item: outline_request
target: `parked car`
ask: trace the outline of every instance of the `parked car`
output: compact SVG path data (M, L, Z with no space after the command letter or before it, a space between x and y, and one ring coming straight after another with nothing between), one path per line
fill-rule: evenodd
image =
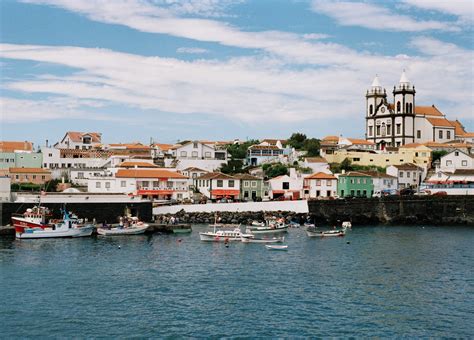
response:
M403 196L412 196L417 192L413 189L409 188L405 188L401 190L400 191L400 195Z

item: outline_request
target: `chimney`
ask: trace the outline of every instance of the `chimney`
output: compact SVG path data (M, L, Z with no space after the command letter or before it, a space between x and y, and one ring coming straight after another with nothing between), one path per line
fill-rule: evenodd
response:
M342 174L345 174L346 171L343 169L341 171Z

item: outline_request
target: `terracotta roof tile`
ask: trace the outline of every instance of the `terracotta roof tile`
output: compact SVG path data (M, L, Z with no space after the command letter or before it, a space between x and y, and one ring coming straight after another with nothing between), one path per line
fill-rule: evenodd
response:
M371 141L370 141L363 139L347 138L347 140L348 140L353 144L369 145L373 145L375 144Z
M51 171L47 169L37 168L9 168L9 172L12 173L36 173L47 174L51 174Z
M309 163L327 163L327 160L325 158L321 157L309 157L305 158L306 162Z
M450 121L444 118L426 118L433 126L442 127L447 127L454 128L454 127Z
M405 164L397 165L392 165L395 167L400 170L420 170L422 169L414 164L410 163L403 163Z
M315 173L305 178L306 179L331 179L335 180L338 179L334 176L333 175L321 172L317 172L319 173Z
M115 178L162 178L183 179L187 179L187 177L176 172L171 171L162 169L119 169L116 174Z
M139 168L160 168L156 165L151 163L146 162L142 162L136 161L138 162L130 161L125 161L118 165L118 167L125 168L134 168L135 166Z
M428 116L432 116L443 117L444 115L433 105L431 106L415 106L415 114L420 115Z
M171 144L156 143L152 145L155 147L159 147L158 148L164 151L167 151L171 149L171 148L175 145Z
M70 131L65 134L74 142L78 142L77 143L83 142L82 141L83 136L90 135L91 137L92 142L96 143L100 143L101 141L101 133L93 132L78 132Z
M15 150L28 151L32 151L33 149L33 145L31 142L25 141L0 141L0 152L14 152Z
M197 178L198 180L216 179L238 179L238 178L225 174L218 172L214 172L205 174Z

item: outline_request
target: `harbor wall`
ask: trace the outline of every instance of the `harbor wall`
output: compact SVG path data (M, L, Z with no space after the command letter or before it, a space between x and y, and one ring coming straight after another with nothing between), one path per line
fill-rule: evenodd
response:
M66 207L68 211L71 211L78 215L79 218L86 218L92 222L94 218L98 223L102 223L105 221L108 223L115 223L118 217L124 214L127 208L133 216L137 216L144 221L148 222L152 221L152 202L110 202L106 203L88 202L76 202L74 203L68 203ZM15 213L23 213L26 209L37 205L37 203L27 202L23 203L1 203L0 205L1 225L5 226L11 223L11 215ZM61 213L62 203L42 203L42 206L48 207L51 211L54 218L61 218Z

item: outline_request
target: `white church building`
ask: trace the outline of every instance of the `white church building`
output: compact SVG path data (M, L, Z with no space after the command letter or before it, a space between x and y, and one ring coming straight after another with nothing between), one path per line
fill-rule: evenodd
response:
M416 105L415 94L416 94L415 87L408 79L404 70L399 82L393 89L393 103L388 103L386 89L381 86L378 76L376 76L366 94L366 140L374 142L377 150L385 150L387 146L397 147L413 143L438 142L438 143L449 142L466 133L460 122L447 120L445 115L434 106L420 106Z

